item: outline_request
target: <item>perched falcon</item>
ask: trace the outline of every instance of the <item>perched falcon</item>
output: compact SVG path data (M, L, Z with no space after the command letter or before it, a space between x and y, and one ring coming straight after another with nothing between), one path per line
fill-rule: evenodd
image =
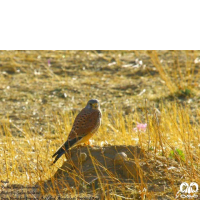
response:
M89 141L89 140L98 129L101 123L101 115L100 104L98 100L96 99L93 99L89 100L85 108L82 109L80 113L76 116L73 126L70 132L67 140L57 151L52 157L55 157L55 160L53 162L53 164L68 150L82 143L85 143Z

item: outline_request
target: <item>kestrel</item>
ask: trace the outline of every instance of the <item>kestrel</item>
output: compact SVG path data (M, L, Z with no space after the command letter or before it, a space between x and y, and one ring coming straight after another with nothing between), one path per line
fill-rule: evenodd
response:
M55 157L55 161L54 159L53 164L68 150L82 143L85 143L89 141L89 140L94 134L98 129L101 123L101 115L100 104L98 100L96 99L92 99L90 100L89 100L85 108L82 109L80 113L76 116L74 123L70 132L67 140L57 151L52 157Z

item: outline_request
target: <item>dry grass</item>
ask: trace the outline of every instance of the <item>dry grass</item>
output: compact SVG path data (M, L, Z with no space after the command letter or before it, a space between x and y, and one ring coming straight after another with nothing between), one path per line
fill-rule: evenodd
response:
M103 113L103 123L98 133L92 139L93 145L137 145L149 152L176 160L184 171L182 182L187 181L200 183L200 164L199 105L199 83L200 51L105 51L101 52L89 51L0 51L0 58L0 161L0 180L8 180L10 184L34 185L37 181L43 181L51 178L63 162L63 157L53 167L49 166L52 161L51 156L66 139L72 125L74 117L90 98L98 98L101 102L101 106ZM108 199L122 199L123 194L117 194L118 180L114 186L109 190L107 185L101 184L101 190L106 194ZM143 132L135 130L137 123L148 123L147 130ZM155 197L153 192L139 192L141 200L146 196L148 200ZM177 180L172 180L171 190L167 195L173 199L176 192L172 185ZM72 195L81 195L75 190L71 191ZM145 182L137 192L145 188ZM142 177L142 173L137 175Z

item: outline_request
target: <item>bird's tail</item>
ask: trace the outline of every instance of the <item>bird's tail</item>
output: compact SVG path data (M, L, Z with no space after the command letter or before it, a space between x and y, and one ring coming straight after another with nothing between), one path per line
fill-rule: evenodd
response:
M71 140L66 141L57 151L52 157L55 157L55 159L51 165L52 165L57 162L58 159L71 147L79 140L83 137L77 137L79 138L75 138Z
M52 157L55 157L55 159L52 164L52 165L57 162L57 161L69 148L69 144L67 140L57 151L55 154L54 153Z

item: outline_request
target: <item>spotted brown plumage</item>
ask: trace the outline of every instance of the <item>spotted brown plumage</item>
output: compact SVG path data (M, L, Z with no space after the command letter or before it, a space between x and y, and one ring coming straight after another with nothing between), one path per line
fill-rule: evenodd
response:
M68 137L67 141L62 145L61 146L52 157L55 157L55 160L52 162L54 163L68 150L82 143L86 143L93 135L98 129L101 123L101 113L99 101L95 99L90 99L92 100L89 100L85 108L82 109L80 113L76 116L74 123Z

